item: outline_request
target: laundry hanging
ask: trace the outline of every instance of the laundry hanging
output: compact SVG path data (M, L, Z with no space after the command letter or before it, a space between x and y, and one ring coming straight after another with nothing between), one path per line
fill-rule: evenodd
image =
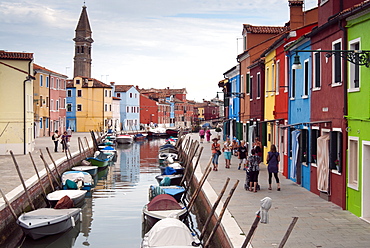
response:
M330 138L329 134L324 134L326 135L320 136L317 140L317 187L319 191L328 193L329 189L329 144Z

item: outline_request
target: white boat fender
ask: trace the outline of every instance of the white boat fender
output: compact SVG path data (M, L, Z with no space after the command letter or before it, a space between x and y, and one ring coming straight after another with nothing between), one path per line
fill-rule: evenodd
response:
M71 217L72 227L75 227L75 221L72 215Z
M82 222L82 216L83 218L82 212L79 213L80 217L80 222Z

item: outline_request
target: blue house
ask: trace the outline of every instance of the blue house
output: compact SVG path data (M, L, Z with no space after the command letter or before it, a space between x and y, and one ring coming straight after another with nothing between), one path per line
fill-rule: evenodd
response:
M140 94L138 90L132 85L114 85L114 83L110 83L114 88L114 96L121 99L120 104L120 114L121 130L126 131L136 131L140 130Z
M289 81L288 124L289 124L288 133L289 157L288 162L289 166L288 177L292 180L306 189L310 190L310 171L309 154L310 120L310 101L312 68L311 63L311 52L298 52L301 50L311 50L310 42L311 41L304 37L291 44L288 49L289 67ZM295 64L296 55L298 55L301 63L301 68Z
M227 124L228 126L227 131L228 129L228 131L227 135L231 137L236 137L241 136L237 134L237 124L240 120L240 115L239 117L240 109L240 98L236 97L237 96L233 93L240 93L240 72L239 65L235 66L226 72L224 73L224 77L229 79L228 80L228 92L226 96L229 102L228 103L229 108L228 109L228 115L229 119Z
M67 90L66 95L66 125L67 129L71 129L72 131L76 131L77 124L76 121L76 108L77 110L76 101L76 89L77 88L73 87L73 81L68 81L66 89Z

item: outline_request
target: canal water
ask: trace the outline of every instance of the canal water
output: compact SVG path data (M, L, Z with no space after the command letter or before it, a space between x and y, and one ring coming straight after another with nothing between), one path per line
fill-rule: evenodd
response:
M150 185L156 185L155 176L160 173L158 166L158 154L159 146L164 145L165 139L153 139L140 142L135 142L130 145L120 145L117 147L118 157L116 162L98 175L98 181L91 197L85 199L85 205L83 208L82 222L66 233L49 237L34 241L27 237L19 242L19 247L51 247L55 248L78 247L140 247L142 236L142 208L148 201L148 190Z

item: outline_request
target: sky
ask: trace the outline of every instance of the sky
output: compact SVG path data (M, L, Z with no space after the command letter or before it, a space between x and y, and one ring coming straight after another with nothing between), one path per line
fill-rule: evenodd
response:
M85 0L94 42L92 48L92 77L105 83L114 82L120 85L134 85L140 88L186 88L188 100L202 101L213 99L220 90L217 85L225 72L237 64L236 55L242 52L241 40L243 24L278 26L283 26L289 19L289 11L288 0L133 0ZM0 5L0 50L15 52L34 52L34 63L72 78L73 70L74 42L75 31L84 1L68 0L59 1L51 0L1 0ZM305 9L307 10L317 6L317 0L305 0Z

